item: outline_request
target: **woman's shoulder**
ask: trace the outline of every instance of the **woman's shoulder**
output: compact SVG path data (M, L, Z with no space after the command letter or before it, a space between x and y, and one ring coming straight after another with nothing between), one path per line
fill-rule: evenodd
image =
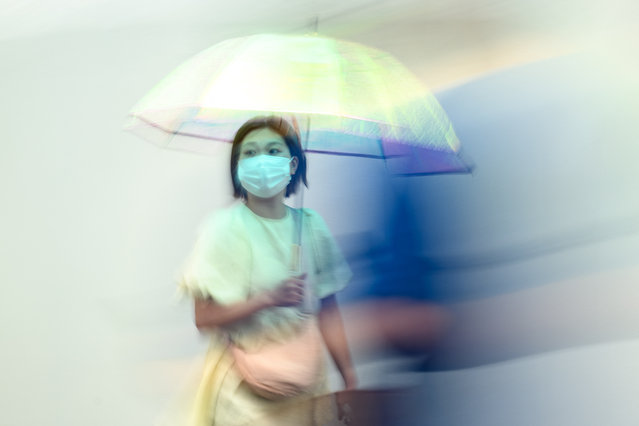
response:
M305 207L303 208L297 208L291 209L301 214L306 218L317 218L321 219L321 216L315 210Z
M329 229L325 221L321 215L316 211L312 209L308 208L301 208L295 210L300 212L306 225L315 232L319 232L323 234L327 233L330 234Z
M320 214L316 211L312 209L308 208L298 208L293 210L302 216L303 220L307 221L312 224L324 224L324 220Z

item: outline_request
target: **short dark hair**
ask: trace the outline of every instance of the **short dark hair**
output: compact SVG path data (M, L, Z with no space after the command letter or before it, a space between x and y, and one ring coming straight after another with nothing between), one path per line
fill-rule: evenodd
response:
M301 145L298 131L288 122L282 118L277 116L259 116L251 119L246 122L238 129L233 140L230 161L230 171L235 198L242 198L246 199L246 191L241 185L237 176L237 169L239 160L241 143L249 133L259 129L268 128L280 135L284 140L289 150L292 157L297 157L298 161L297 169L286 188L285 197L295 193L301 180L307 188L308 186L306 175L306 158Z

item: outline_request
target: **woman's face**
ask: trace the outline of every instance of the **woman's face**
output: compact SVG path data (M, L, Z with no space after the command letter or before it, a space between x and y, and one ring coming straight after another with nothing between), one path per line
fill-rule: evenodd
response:
M269 128L261 128L253 131L247 134L240 146L240 152L238 160L240 161L244 159L262 155L267 155L278 156L287 158L291 158L290 151L282 136ZM291 163L291 174L293 175L297 169L297 158L293 157Z

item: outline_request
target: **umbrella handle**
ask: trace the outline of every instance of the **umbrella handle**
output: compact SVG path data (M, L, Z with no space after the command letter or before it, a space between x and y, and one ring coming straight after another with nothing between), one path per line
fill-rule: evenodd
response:
M301 274L301 259L302 249L299 244L291 244L291 255L289 268L289 272L292 276Z

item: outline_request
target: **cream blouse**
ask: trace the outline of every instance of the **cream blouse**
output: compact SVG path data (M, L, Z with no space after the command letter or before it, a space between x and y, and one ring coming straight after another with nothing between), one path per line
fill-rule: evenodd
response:
M256 215L243 202L231 207L212 214L204 223L193 251L186 264L180 284L181 289L195 298L211 298L221 304L230 304L247 300L253 294L276 287L290 275L291 245L295 241L297 220L294 215L302 220L302 271L307 273L306 282L308 286L312 310L297 307L275 307L262 310L248 318L223 329L236 344L247 349L256 348L268 341L280 341L286 339L304 319L317 313L318 300L326 297L344 288L351 277L351 272L323 219L313 210L287 208L285 217L281 219L270 219Z

